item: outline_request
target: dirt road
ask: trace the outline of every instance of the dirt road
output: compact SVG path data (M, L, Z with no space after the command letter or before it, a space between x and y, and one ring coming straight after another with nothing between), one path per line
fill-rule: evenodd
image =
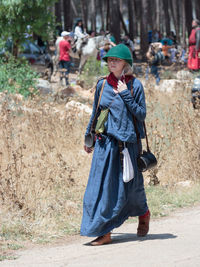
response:
M151 221L150 233L146 238L137 238L136 234L137 223L126 223L119 228L114 230L113 235L113 243L111 244L99 247L92 247L87 244L92 238L79 237L68 244L50 247L35 248L31 250L26 250L18 252L19 257L17 260L0 262L0 266L25 267L112 267L144 267L148 266L155 267L200 267L200 206L193 208L180 210L170 217Z

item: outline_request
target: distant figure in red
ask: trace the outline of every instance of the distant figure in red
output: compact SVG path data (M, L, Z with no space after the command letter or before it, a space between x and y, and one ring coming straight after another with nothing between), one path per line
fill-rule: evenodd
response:
M200 69L200 21L196 19L195 18L192 22L192 29L191 33L189 37L189 49L188 64L188 68L193 70L197 70Z
M64 39L59 42L59 49L60 53L59 60L59 64L60 68L65 70L62 74L60 78L61 82L64 75L66 81L66 85L69 85L68 77L70 69L71 62L70 61L70 55L69 55L71 48L70 39L71 41L70 32L64 31L61 34L61 35L63 38Z

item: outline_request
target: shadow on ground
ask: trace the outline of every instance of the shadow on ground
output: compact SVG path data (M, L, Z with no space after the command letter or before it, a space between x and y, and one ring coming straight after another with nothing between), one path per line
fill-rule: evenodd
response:
M112 233L112 243L110 244L115 244L128 242L139 241L153 240L157 240L172 239L176 238L178 236L169 233L157 234L148 234L147 236L143 237L139 237L135 234L129 233L123 234L125 233ZM83 245L90 246L90 241L89 243L86 243Z

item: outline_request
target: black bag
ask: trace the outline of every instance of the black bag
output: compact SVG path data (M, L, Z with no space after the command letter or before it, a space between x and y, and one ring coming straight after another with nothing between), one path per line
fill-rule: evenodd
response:
M138 168L140 172L144 172L156 166L157 164L157 160L153 153L152 153L149 151L143 151L143 153L138 157L137 162Z
M85 142L84 142L87 147L90 148L94 147L95 143L95 133L94 132L90 132L89 134L85 136Z
M139 133L137 127L137 122L135 116L133 116L133 121L136 133L138 146L139 156L137 160L137 162L138 168L140 172L144 172L156 166L157 164L157 160L154 154L151 152L149 147L147 134L145 120L143 123L144 130L145 134L147 149L147 151L143 151L142 153L140 143L140 138ZM133 83L131 80L131 93L133 96Z

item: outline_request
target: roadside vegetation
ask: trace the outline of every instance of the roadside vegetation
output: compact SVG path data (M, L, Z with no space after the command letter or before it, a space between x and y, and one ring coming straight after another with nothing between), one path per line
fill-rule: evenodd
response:
M13 94L19 93L21 95L25 97L31 96L37 92L36 87L36 79L38 76L38 74L32 70L32 69L28 63L25 59L17 59L12 56L13 55L7 54L7 56L5 57L0 58L0 92L7 92Z
M35 75L27 66L26 73L18 67L12 73L12 84L5 84L0 96L0 211L0 217L1 259L13 257L11 251L22 248L27 240L41 244L71 235L79 233L82 210L82 200L89 172L92 156L85 153L83 149L84 132L90 116L76 108L66 110L65 105L68 101L73 100L77 101L77 94L60 101L52 95L46 97L36 94L32 94L32 81ZM144 174L146 190L152 218L166 216L178 208L199 203L200 179L199 150L200 143L200 115L198 111L193 109L190 100L190 89L191 84L189 80L182 80L182 87L171 93L155 91L153 79L145 86L148 112L147 125L149 139L152 150L158 156L158 166L153 170ZM92 74L92 68L86 65L82 78L91 82L88 73ZM79 92L78 100L92 107L92 103ZM30 77L30 82L18 83L17 76ZM1 66L0 73L6 69ZM20 97L21 94L32 97Z

